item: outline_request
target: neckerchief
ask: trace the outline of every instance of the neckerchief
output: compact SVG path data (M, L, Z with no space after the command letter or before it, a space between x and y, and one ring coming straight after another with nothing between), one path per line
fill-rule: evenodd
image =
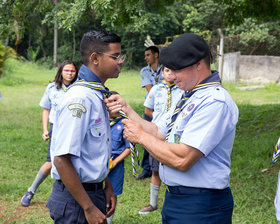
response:
M166 112L169 111L169 110L171 106L171 91L174 86L176 86L174 83L169 86L165 81L161 82L164 84L167 89L168 93L167 91L167 101L166 108Z
M61 89L65 92L68 92L66 91L70 88L68 87L72 84L69 85L66 85L63 83L61 88L63 88Z
M196 91L207 88L212 86L221 85L221 81L219 77L218 72L214 71L212 74L200 83L197 85L195 87L191 92L185 92L179 102L178 102L171 118L171 121L169 125L168 126L168 131L165 140L167 142L173 126L177 117L180 113L182 110L182 108L185 103Z
M156 84L160 83L159 82L159 78L161 71L163 67L162 65L159 65L156 71L154 72L152 72L153 69L152 68L149 64L148 67L151 75L153 76L154 73L156 73L155 80Z

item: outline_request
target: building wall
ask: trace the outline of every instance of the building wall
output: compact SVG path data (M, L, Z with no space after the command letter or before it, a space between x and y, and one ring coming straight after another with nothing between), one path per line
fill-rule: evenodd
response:
M245 55L240 55L240 52L236 52L234 53L230 53L224 54L223 70L222 77L223 81L229 81L234 82L242 80L247 80L259 78L268 80L272 82L279 80L280 76L280 57L276 56L267 56Z

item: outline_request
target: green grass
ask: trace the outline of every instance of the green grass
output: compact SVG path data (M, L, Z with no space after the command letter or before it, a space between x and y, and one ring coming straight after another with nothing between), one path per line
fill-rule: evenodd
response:
M45 205L51 192L53 180L49 178L39 187L30 207L26 208L20 206L20 199L32 182L37 172L46 159L47 143L41 139L41 109L38 104L47 84L54 78L56 70L48 70L31 63L21 63L9 60L9 69L0 80L0 90L3 96L0 100L0 223L53 223L49 216L49 212ZM226 87L238 105L240 114L232 156L231 188L233 193L235 204L233 216L233 224L266 224L276 223L273 201L275 195L277 180L277 175L280 167L280 163L270 164L274 146L279 136L280 119L279 115L280 107L279 103L280 87L275 84L267 84L264 88L250 91L244 91L237 88L246 84L236 84L224 83ZM160 189L159 210L151 214L142 216L138 215L138 211L149 202L149 179L134 181L129 156L125 161L125 180L123 194L118 197L118 204L113 223L149 223L153 224L161 223L160 211L162 207L164 198L164 187ZM139 113L143 114L143 103L145 90L141 88L139 71L123 71L118 79L110 80L106 83L109 88L119 92ZM140 147L140 154L142 154L142 147Z

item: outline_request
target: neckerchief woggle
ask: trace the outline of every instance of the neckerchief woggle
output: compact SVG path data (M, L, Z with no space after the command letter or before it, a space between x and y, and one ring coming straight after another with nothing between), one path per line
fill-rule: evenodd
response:
M159 79L160 73L163 67L162 65L159 65L156 71L154 72L151 71L153 70L151 66L152 65L148 65L149 70L151 75L153 76L154 73L156 73L155 80L157 85L159 83Z
M171 121L168 126L168 130L165 138L165 142L167 142L171 132L173 126L175 122L177 117L183 109L184 108L183 106L188 99L197 91L203 89L213 86L221 85L221 81L219 75L217 71L213 71L213 73L208 77L200 83L197 85L195 87L192 91L188 92L188 91L184 93L182 97L179 102L178 102L171 118Z
M107 98L111 96L111 93L108 88L103 86L100 79L89 69L84 65L82 65L79 71L79 75L76 82L72 84L70 88L74 86L83 86L92 89L100 91ZM135 144L130 142L131 157L132 163L133 172L133 176L136 177L136 176L135 158L137 161L138 165L140 165L140 163L139 154ZM122 111L119 112L121 117L119 119L125 118L128 119L127 115ZM110 125L111 127L111 122Z

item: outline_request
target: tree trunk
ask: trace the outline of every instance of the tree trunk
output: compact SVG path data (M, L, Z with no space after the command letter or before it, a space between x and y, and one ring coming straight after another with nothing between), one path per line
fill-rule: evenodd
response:
M54 21L54 45L53 60L53 66L56 67L57 67L57 56L58 40L58 32L57 23L56 16L56 12L55 10ZM55 8L57 4L57 2L58 0L54 0Z

